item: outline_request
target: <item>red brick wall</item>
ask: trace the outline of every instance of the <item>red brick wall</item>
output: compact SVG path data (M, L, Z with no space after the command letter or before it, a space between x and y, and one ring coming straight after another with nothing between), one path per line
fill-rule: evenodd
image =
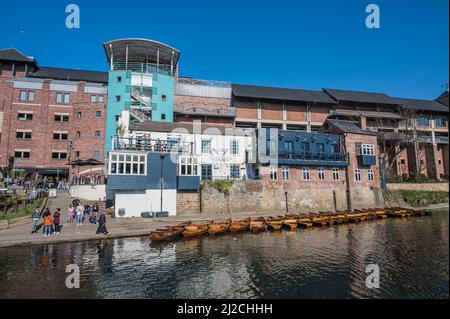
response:
M286 104L287 117L287 121L307 121L306 108L307 107L303 104L298 104L291 102Z
M226 107L230 107L231 104L230 99L210 98L203 97L183 96L175 95L174 98L174 106L209 106Z
M237 117L240 118L246 118L257 119L257 105L256 101L257 100L236 98L234 104L234 105L237 109Z
M330 107L328 106L318 104L316 105L312 105L311 108L311 121L314 122L318 122L322 123L326 120L329 115L330 111Z
M80 151L80 158L85 159L94 157L94 152L99 150L98 160L104 161L104 148L106 105L107 97L105 93L104 103L90 103L90 94L84 93L84 83L79 83L77 92L71 92L70 105L65 107L56 105L56 92L49 90L49 82L44 83L43 90L35 90L35 100L30 103L19 103L19 89L13 89L11 84L0 80L0 103L3 107L4 117L2 131L0 158L0 165L7 165L8 158L14 155L14 149L29 149L31 154L30 159L15 159L15 164L19 167L53 167L68 168L66 164L69 159L52 159L52 150L67 150L67 140L53 140L53 131L68 131L68 138L73 141L73 148L70 159L75 159L75 152ZM32 130L32 140L24 140L16 139L16 129L25 129ZM18 111L33 111L33 121L21 121L17 119ZM68 113L70 122L54 122L54 113ZM76 138L76 131L81 131L81 139ZM96 111L101 111L101 118L96 117ZM77 118L77 112L82 112L81 119ZM100 131L100 137L95 136L95 131Z
M275 102L263 101L265 102L261 102L261 117L262 119L273 120L283 120L282 106L281 102Z
M366 135L346 134L345 140L346 150L350 157L350 164L348 168L349 172L349 180L350 188L368 187L381 188L380 173L378 163L378 157L379 153L377 141L377 136ZM375 155L377 159L377 164L370 166L360 166L358 162L357 153L357 143L362 143L373 144L375 147ZM361 173L361 181L355 181L355 169L360 169ZM372 168L374 175L374 180L369 182L368 177L368 170Z
M292 191L298 189L327 189L341 187L345 187L345 170L341 167L335 167L339 169L339 180L335 181L332 176L332 167L324 167L325 176L325 180L320 180L318 169L321 166L311 166L289 165L289 180L285 182L282 178L282 165L279 165L277 172L278 174L278 179L274 181L270 179L269 166L264 166L261 172L263 181L267 190L276 189L282 186L287 191ZM310 177L309 181L303 179L303 168L307 168L309 168Z

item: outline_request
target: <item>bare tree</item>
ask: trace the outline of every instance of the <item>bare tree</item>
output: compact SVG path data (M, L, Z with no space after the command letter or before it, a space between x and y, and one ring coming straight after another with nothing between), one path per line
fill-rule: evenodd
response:
M377 132L380 151L380 156L384 163L385 164L386 172L390 171L395 163L398 155L409 147L414 147L420 138L417 133L417 122L419 115L416 109L398 107L397 112L401 116L401 120L395 122L393 126L394 127L387 125L387 121L381 118L377 118L375 122L375 128ZM398 131L383 131L388 127L391 129L395 129Z

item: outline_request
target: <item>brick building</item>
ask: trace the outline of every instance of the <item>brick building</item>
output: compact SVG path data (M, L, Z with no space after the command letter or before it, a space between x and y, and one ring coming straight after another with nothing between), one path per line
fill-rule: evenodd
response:
M104 149L104 139L107 93L107 73L72 69L42 67L32 58L28 57L14 49L0 50L0 129L1 134L0 149L0 166L7 166L10 158L14 158L14 168L51 175L68 178L70 167L66 164L72 160L94 158L102 162L105 158ZM97 175L103 175L102 168L97 168Z
M93 158L103 161L109 156L105 152L111 144L110 137L118 132L122 111L130 109L129 115L121 122L128 121L129 126L151 120L188 124L196 121L225 128L276 128L280 130L311 133L319 131L327 119L343 120L357 122L358 128L378 133L402 133L402 109L415 109L417 140L414 145L389 158L390 176L407 175L418 171L432 178L438 179L448 174L448 91L435 100L417 100L393 97L383 93L331 89L313 90L304 90L237 84L220 81L199 80L194 78L178 76L178 50L158 42L142 39L123 39L104 43L110 67L109 72L103 72L45 67L39 65L36 60L14 49L0 50L0 166L7 166L9 158L15 157L14 167L41 171L47 174L68 174L68 160ZM140 61L140 67L136 67L136 61ZM131 82L126 86L128 75ZM377 156L384 154L382 149Z

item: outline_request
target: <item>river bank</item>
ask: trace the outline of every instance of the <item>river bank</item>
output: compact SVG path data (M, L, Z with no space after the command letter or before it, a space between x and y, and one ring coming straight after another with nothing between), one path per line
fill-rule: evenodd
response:
M173 216L166 218L156 218L152 219L136 218L108 218L107 222L107 226L110 236L100 235L96 234L97 226L86 222L81 226L78 226L74 223L67 223L63 215L63 226L60 234L49 237L44 237L41 231L35 234L31 234L31 223L21 225L0 231L0 247L38 245L52 243L64 243L117 238L138 237L147 236L151 231L168 226L171 226L181 222L207 220L221 220L230 218L239 219L249 217L265 217L278 215L273 213L265 213L249 212L251 213L231 214L218 214L202 215L180 216ZM440 210L444 210L449 208L449 203L437 204L415 209Z

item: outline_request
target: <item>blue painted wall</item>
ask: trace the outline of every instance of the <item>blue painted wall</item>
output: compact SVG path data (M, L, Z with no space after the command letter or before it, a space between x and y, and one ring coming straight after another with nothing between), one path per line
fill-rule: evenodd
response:
M153 81L152 104L152 121L173 122L173 118L174 88L174 79L172 76L159 73L153 73ZM163 94L166 97L164 102L162 98ZM163 113L165 115L165 119L161 118Z
M131 96L129 90L131 83L131 71L109 71L108 88L108 100L106 118L106 125L105 148L106 153L112 149L112 138L116 133L117 128L118 124L116 120L116 116L120 116L123 109L129 108L131 101ZM120 95L121 99L120 102L117 102L116 97ZM118 81L118 77L122 78L120 82Z
M177 176L178 170L177 163L172 162L170 154L165 154L162 161L159 153L149 153L147 157L147 175L140 176L138 175L108 175L107 191L118 190L135 190L156 189L160 189L161 166L162 164L163 189L173 189L194 190L198 190L200 186L200 176Z
M348 160L344 158L344 137L339 135L332 134L312 133L283 130L278 130L278 163L281 164L303 165L301 164L320 165L339 165L344 166L348 165ZM261 129L266 131L266 154L269 155L270 146L270 136L269 129ZM320 159L316 157L320 154L322 155ZM265 133L261 131L259 133Z

